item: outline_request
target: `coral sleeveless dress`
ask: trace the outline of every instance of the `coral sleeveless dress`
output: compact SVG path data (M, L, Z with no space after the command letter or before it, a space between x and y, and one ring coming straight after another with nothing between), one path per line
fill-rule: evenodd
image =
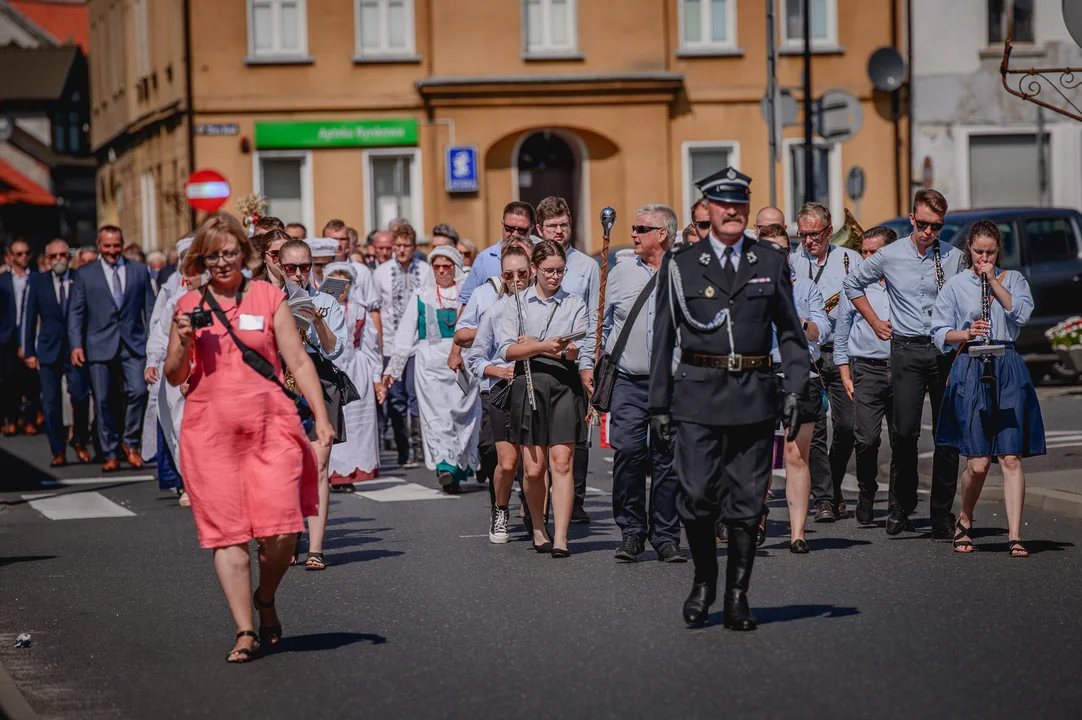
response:
M179 439L182 477L189 496L201 547L214 548L247 543L250 539L304 531L303 517L316 515L318 472L316 457L293 404L277 385L260 375L243 361L242 353L216 317L213 326L196 330L191 346L193 365ZM285 294L267 282L249 280L249 289L239 304L229 299L219 303L241 341L271 361L280 380L282 372L274 330L274 315ZM178 312L190 312L198 306L202 294L192 290L178 301Z

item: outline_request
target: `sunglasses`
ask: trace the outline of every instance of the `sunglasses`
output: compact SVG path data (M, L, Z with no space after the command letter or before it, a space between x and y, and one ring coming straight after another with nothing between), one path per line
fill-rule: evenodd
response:
M526 270L521 270L519 271L506 271L502 273L502 277L506 280L523 279L528 279L530 273Z
M265 254L269 256L273 260L276 262L278 260L279 252L278 250L268 250Z
M281 266L284 271L288 274L292 274L298 270L303 274L307 274L312 269L312 263L302 263L298 264L288 263Z
M47 255L47 259L59 259L68 257L70 255L66 252L60 252Z
M940 231L945 224L941 222L930 222L915 220L915 225L918 231L924 231L922 230L930 229L936 232Z
M639 235L647 234L649 232L662 229L662 228L654 226L640 225L632 225L631 228L632 232Z
M516 227L504 223L503 226L505 232L510 235L519 235L524 237L528 235L530 230L529 226L525 227Z
M711 226L710 220L705 220L703 221L697 221L693 223L698 229L703 230L709 230Z
M432 270L437 271L448 272L454 269L454 264L440 264L432 264Z

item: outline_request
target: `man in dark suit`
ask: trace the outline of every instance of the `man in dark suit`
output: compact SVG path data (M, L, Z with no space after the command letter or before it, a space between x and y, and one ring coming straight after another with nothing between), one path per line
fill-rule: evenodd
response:
M749 216L750 178L729 167L697 183L707 199L711 226L708 236L699 243L680 245L664 256L658 279L649 397L652 433L663 447L668 445L671 425L676 429L675 464L679 480L677 510L684 525L695 567L694 586L683 606L683 619L691 627L703 626L716 596L718 572L714 526L719 516L729 530L723 625L732 630L754 630L756 626L747 598L758 529L770 477L778 409L779 381L771 367L772 326L776 328L784 378L780 383L785 392L783 418L792 440L798 428L799 400L809 375L810 353L793 301L791 274L786 255L745 234ZM680 362L674 373L672 359L679 340Z
M38 429L39 390L36 376L23 361L21 341L26 315L26 302L31 277L37 273L30 267L30 247L24 240L18 239L13 242L6 252L10 271L0 274L0 422L5 435L14 435L22 429L27 435L35 435Z
M146 265L122 258L123 238L120 228L106 225L100 229L97 242L100 259L83 267L76 273L68 313L68 333L71 350L71 362L76 368L88 364L91 385L94 397L98 437L105 461L103 471L119 469L118 446L118 418L120 405L126 403L123 435L120 444L128 462L135 468L143 465L139 450L141 426L147 395L147 386L144 378L147 331L155 300Z
M47 261L51 264L51 272L37 274L31 279L24 314L23 351L27 366L39 373L46 429L53 458L51 465L56 468L67 464L65 448L67 439L63 424L62 378L66 377L73 410L72 446L80 463L90 462L90 455L86 448L89 440L89 378L85 367L75 368L70 362L67 320L73 273L69 268L69 248L64 240L53 240L46 248Z

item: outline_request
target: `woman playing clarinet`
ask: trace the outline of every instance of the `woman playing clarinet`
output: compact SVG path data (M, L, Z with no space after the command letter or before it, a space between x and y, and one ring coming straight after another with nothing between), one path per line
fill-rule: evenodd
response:
M962 507L956 523L953 545L955 552L970 553L974 548L970 537L974 511L991 463L998 459L1002 472L1008 527L1008 542L1010 557L1029 557L1019 535L1026 484L1020 458L1045 454L1045 433L1037 396L1026 365L1013 346L1021 328L1028 322L1034 307L1029 285L1022 273L995 266L1002 252L1003 237L995 222L981 220L973 224L964 243L964 261L970 270L951 277L941 290L933 310L932 326L934 342L943 353L959 346L959 352L950 373L935 438L935 444L956 447L967 460L961 483Z

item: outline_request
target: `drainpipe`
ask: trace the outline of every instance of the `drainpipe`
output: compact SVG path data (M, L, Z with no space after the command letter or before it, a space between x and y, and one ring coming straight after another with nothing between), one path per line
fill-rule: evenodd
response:
M912 186L914 125L913 108L913 44L912 40L913 36L912 28L913 20L912 0L906 0L906 41L908 77L907 88L908 127L907 156L908 162L906 175L908 179L906 190L905 204L908 208ZM899 208L899 215L901 215L904 208Z
M183 0L183 11L184 53L185 94L187 137L187 158L189 174L195 172L195 125L192 79L191 9L189 0ZM189 214L190 227L193 232L196 227L196 209L189 207Z

